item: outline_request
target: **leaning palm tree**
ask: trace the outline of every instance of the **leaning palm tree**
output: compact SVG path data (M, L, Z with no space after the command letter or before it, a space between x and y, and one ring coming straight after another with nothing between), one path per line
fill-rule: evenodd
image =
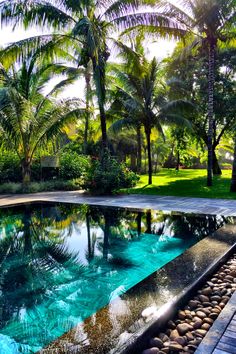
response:
M235 39L235 27L236 5L235 0L185 0L177 2L166 0L160 0L156 2L156 12L146 14L145 18L137 18L133 19L133 24L134 32L145 29L145 31L155 35L160 32L160 13L162 21L165 21L166 29L163 33L168 33L167 30L172 29L173 33L186 35L184 37L195 37L190 48L201 46L208 50L208 152L207 185L212 186L212 163L213 159L212 154L213 132L214 126L214 93L215 71L215 60L218 46L222 43Z
M78 63L87 67L91 61L100 117L103 147L107 146L106 116L105 111L106 89L105 74L106 64L110 54L107 43L108 39L109 31L119 27L126 28L132 26L132 13L141 8L140 12L137 16L144 16L145 10L142 14L142 6L155 4L154 0L138 0L134 1L126 0L122 1L116 0L89 0L74 1L68 0L50 0L46 1L42 0L34 0L30 1L20 0L5 0L0 3L1 24L12 22L14 26L17 24L24 25L26 28L32 25L46 25L52 27L61 34L57 36L57 46L64 44L73 46L73 43L79 44L82 49ZM43 36L41 41L51 40L49 37ZM26 41L29 44L31 40Z
M25 59L20 68L13 64L7 71L2 64L0 67L0 119L1 145L9 149L13 149L17 154L21 163L22 169L22 179L24 184L30 182L30 177L31 167L35 153L50 142L58 138L63 135L65 126L77 120L80 116L84 114L84 109L80 109L80 102L77 98L64 101L55 100L52 95L60 86L59 84L46 96L42 94L42 89L51 76L51 70L56 70L52 64L40 64L33 55L33 58Z

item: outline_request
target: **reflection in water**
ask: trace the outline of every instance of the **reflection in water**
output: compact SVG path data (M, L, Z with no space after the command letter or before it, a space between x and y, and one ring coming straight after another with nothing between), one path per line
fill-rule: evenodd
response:
M37 351L93 314L112 300L180 254L199 240L229 221L217 216L204 216L165 214L158 212L135 212L117 209L58 204L50 205L26 206L22 209L18 208L0 209L0 330L0 346L5 345L4 353ZM94 317L95 326L97 321L98 312ZM88 331L85 321L84 332ZM109 313L106 319L109 323Z

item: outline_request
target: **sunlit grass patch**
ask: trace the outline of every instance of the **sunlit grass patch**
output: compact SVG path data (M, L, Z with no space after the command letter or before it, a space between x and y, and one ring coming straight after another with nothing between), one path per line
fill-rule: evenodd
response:
M184 196L195 197L221 198L236 199L236 194L228 192L230 188L231 170L224 170L222 176L214 176L213 181L213 187L206 187L206 177L207 175L206 170L193 170L193 169L177 171L173 169L162 169L160 172L153 176L153 184L148 186L148 176L144 175L140 176L140 180L135 188L124 190L126 193L130 193L154 195Z

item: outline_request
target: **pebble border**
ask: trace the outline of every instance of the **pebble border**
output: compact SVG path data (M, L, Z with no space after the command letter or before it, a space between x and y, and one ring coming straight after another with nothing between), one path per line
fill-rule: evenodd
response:
M225 306L236 289L236 253L234 253L225 264L220 267L218 271L214 273L201 289L197 291L197 293L187 304L183 309L179 310L175 318L167 323L165 330L157 333L155 337L151 338L149 344L149 348L143 351L142 354L174 354L178 353L183 354L189 353L190 354L194 353L201 342L222 310Z

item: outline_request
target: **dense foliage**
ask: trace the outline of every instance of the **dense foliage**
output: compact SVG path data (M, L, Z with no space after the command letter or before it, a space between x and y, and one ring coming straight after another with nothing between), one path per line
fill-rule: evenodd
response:
M71 151L67 151L62 153L60 158L59 177L62 179L66 180L80 178L83 176L85 176L90 167L90 160L89 158L85 156L79 155L75 152Z
M137 175L126 167L125 164L121 163L111 156L110 152L106 150L100 158L93 158L91 166L85 178L85 182L84 187L94 194L109 194L117 191L122 188L127 188L135 186L139 179Z
M11 25L14 30L18 24L27 29L43 24L51 34L27 38L1 49L0 56L0 148L3 153L0 157L0 183L23 182L24 188L32 181L48 180L67 181L77 180L79 185L85 180L85 187L94 193L110 193L124 187L132 187L138 180L134 172L149 174L148 185L152 184L153 173L157 173L162 167L187 168L207 168L207 185L212 186L212 174L221 175L223 168L234 166L231 191L236 191L236 155L235 112L236 72L235 21L236 5L235 1L214 0L192 1L145 0L77 1L5 0L0 3L0 21L2 25ZM158 41L159 37L176 39L175 51L162 61L148 52L150 40L154 40L158 52ZM71 83L81 86L84 81L84 93L82 99L61 96ZM46 169L42 175L40 157L45 156L59 156L60 166Z

